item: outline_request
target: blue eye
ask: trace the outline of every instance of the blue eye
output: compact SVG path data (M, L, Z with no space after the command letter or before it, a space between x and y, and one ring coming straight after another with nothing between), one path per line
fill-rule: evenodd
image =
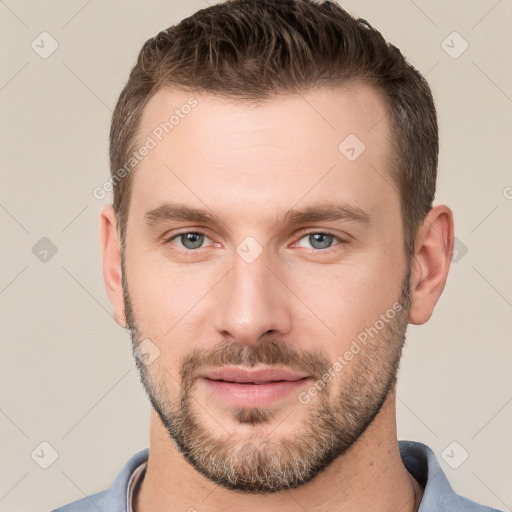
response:
M340 237L330 233L317 231L306 233L301 237L297 243L299 247L308 248L312 251L327 252L336 245L345 243ZM206 247L204 244L206 240L211 240L206 234L200 231L184 231L174 235L167 240L167 242L176 245L185 252L188 251L195 252L199 249ZM300 242L307 239L309 247L301 245ZM220 244L212 244L217 246Z
M187 250L194 250L200 248L204 242L205 238L209 238L204 233L193 231L188 231L186 232L178 233L168 240L171 242L177 239L181 243L181 247Z
M340 238L334 235L329 233L319 232L311 232L305 234L300 240L306 239L307 237L308 242L312 247L312 249L322 251L329 249L333 246L333 242L336 240L343 242Z

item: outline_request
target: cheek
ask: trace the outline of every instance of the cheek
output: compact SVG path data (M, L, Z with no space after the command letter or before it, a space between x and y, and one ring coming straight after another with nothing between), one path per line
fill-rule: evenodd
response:
M402 269L399 265L381 264L374 258L373 263L344 264L346 265L304 266L301 270L297 269L289 278L293 288L308 308L304 310L309 318L303 325L306 331L313 332L320 328L332 340L333 350L338 354L344 351L358 334L375 324L382 314L386 314L400 298L402 273ZM308 309L312 312L310 316Z
M130 296L136 319L140 328L148 338L153 336L157 339L163 339L176 338L176 334L182 335L184 330L190 325L189 317L192 318L200 310L202 300L214 286L218 278L213 267L199 264L178 265L171 262L159 253L152 254L144 251L133 251L126 266Z

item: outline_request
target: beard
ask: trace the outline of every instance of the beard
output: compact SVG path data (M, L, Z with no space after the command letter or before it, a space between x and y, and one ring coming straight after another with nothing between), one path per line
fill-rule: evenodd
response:
M410 269L404 278L399 303L402 307L353 358L307 405L299 401L289 408L306 407L290 436L271 436L281 423L269 428L280 411L278 408L254 408L232 407L231 414L237 425L246 425L250 431L236 437L226 431L218 437L206 426L204 416L215 422L215 411L209 412L195 397L197 373L201 368L231 365L255 366L259 364L289 368L305 372L319 382L334 364L322 351L305 351L279 341L270 339L257 345L245 345L225 340L212 349L194 349L182 360L179 380L164 368L153 364L151 370L136 356L138 347L143 338L129 297L123 256L122 261L123 289L126 322L130 330L133 351L141 382L152 405L172 440L187 461L201 474L213 482L225 488L246 493L267 494L296 488L310 481L353 446L376 418L390 392L394 390L405 337L410 306ZM179 386L179 396L175 398L169 392L169 382L175 380ZM286 422L291 410L280 423Z

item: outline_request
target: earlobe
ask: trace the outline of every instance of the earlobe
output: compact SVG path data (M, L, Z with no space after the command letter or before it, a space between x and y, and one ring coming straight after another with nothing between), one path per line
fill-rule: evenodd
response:
M100 222L99 231L102 254L103 275L106 287L106 290L113 307L115 320L121 326L126 328L127 324L125 316L122 282L121 251L117 233L117 222L115 212L111 205L107 205L103 207L100 217Z
M418 325L427 322L430 318L437 302L444 288L447 278L452 256L454 243L453 236L453 215L450 209L444 205L432 207L417 233L414 259L411 271L411 307L409 313L409 322Z

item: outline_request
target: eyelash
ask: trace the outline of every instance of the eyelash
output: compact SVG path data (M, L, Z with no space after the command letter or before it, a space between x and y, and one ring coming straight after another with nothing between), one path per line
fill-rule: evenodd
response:
M340 242L326 249L307 249L310 254L316 254L320 253L325 254L329 253L336 249L337 245L343 245L348 242L337 235L328 231L317 231L313 230L307 232L301 233L299 238L296 240L298 241L302 240L306 236L314 234L321 234L331 236ZM181 235L193 233L194 234L199 234L209 238L208 234L200 229L196 229L192 230L185 230L174 234L170 237L166 239L166 243L171 243L175 239L181 236ZM178 248L179 252L186 254L194 254L199 252L202 247L196 249L184 249Z

